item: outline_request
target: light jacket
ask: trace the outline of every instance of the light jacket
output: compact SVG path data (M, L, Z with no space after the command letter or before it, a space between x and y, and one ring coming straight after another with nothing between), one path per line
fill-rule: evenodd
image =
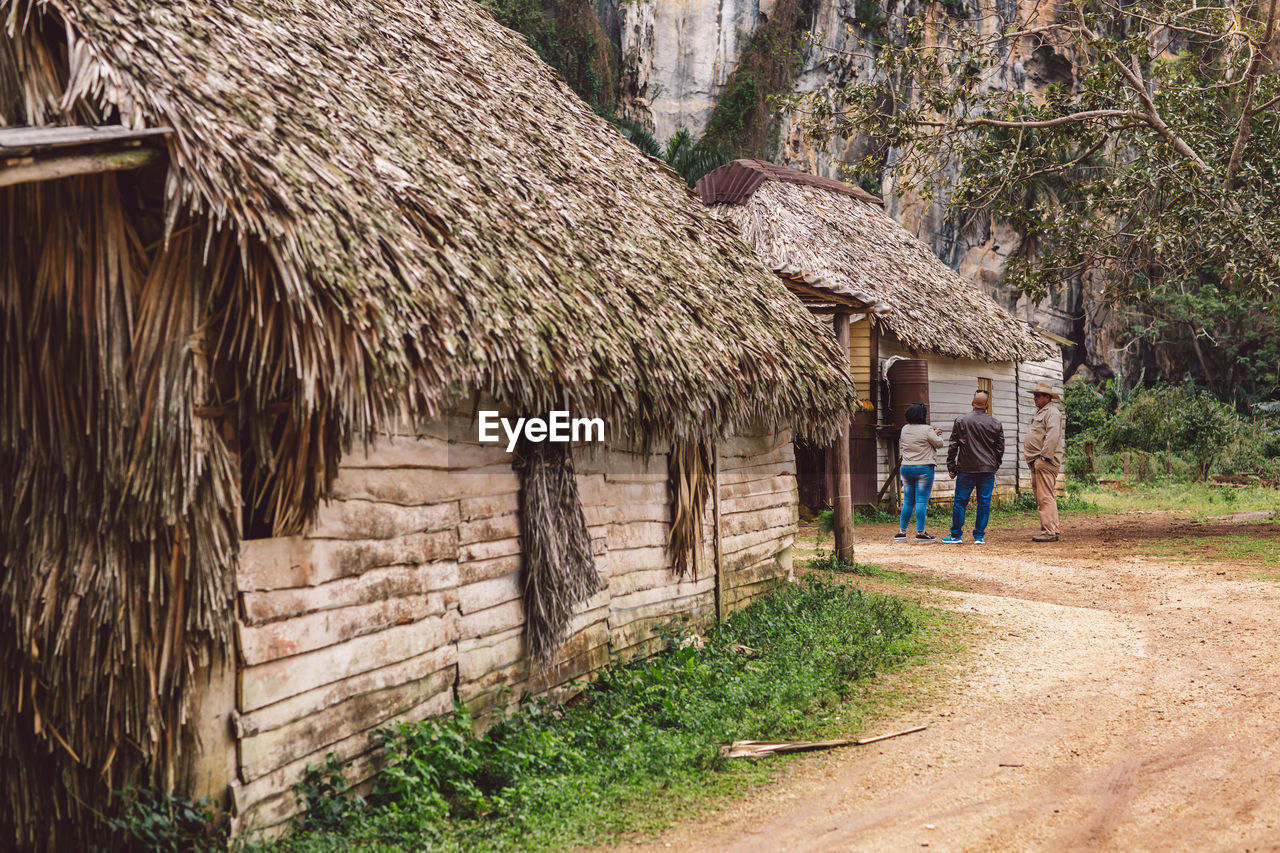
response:
M930 425L922 424L907 424L902 427L900 437L901 465L928 465L932 466L936 464L936 451L943 446L943 440Z
M1064 414L1050 402L1036 411L1032 418L1024 445L1024 458L1029 468L1036 464L1046 464L1058 469L1062 466L1065 449L1064 424Z

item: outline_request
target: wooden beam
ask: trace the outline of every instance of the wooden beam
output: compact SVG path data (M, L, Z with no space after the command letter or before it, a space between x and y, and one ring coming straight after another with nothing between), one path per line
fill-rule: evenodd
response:
M172 128L166 127L131 129L118 125L99 126L61 126L33 127L25 126L0 128L0 153L41 151L59 147L82 147L112 143L116 144L172 134Z
M718 443L712 444L713 465L714 513L713 519L714 531L714 551L716 586L715 591L715 601L718 620L723 621L726 616L726 583L723 553L722 528L722 499L720 469L720 448Z
M839 560L852 562L854 557L853 534L849 413L842 415L842 425L836 440L832 457L835 491L833 503L833 526L837 556ZM837 314L834 319L834 329L841 352L847 354L850 346L849 314Z
M35 160L0 167L0 187L30 182L53 180L72 176L135 169L158 161L165 156L163 151L155 149L134 149L132 150L68 156Z

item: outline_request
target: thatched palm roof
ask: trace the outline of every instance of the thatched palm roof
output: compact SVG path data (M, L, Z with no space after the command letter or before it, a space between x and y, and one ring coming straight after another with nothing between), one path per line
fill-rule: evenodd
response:
M739 161L720 168L729 174L760 176L753 185L740 179L731 181L739 190L726 189L731 182L713 172L699 181L699 189L715 214L735 224L745 238L772 266L804 271L834 293L866 293L890 311L878 320L909 347L953 357L991 361L1043 360L1054 354L1045 340L937 258L927 247L888 216L874 197L850 185L841 185L771 164L763 170L756 161Z
M732 428L756 417L821 428L849 401L848 386L814 324L657 163L641 156L541 63L521 37L498 26L465 0L359 0L343 3L262 0L249 4L131 0L35 0L34 6L68 22L76 59L67 88L133 126L172 126L171 218L184 203L262 242L272 257L293 320L329 334L298 337L295 398L327 400L349 413L369 409L366 389L416 384L422 406L433 409L453 382L479 385L514 405L537 410L559 399L661 432ZM34 105L29 122L64 122L64 111L50 103ZM345 334L339 358L329 342Z
M0 188L0 481L18 485L0 492L0 719L21 721L0 734L8 819L29 842L104 787L137 782L139 762L153 781L173 786L182 750L177 723L202 666L228 648L240 494L271 508L277 534L299 531L333 477L342 451L402 413L428 419L462 396L485 391L517 410L569 409L606 418L612 436L700 439L760 421L828 435L857 398L832 334L806 312L725 223L717 222L669 169L643 156L577 98L516 34L499 27L470 0L0 0L0 125L167 127L168 174L114 173Z

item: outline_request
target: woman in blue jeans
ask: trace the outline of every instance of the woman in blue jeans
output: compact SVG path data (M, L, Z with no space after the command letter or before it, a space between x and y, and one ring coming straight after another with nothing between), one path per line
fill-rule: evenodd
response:
M907 408L906 422L900 433L900 450L902 455L901 474L903 490L903 500L900 521L900 531L893 537L897 541L906 541L907 529L914 509L916 520L916 541L933 542L935 537L925 533L926 513L934 478L937 451L944 444L939 431L927 425L927 407L921 403L916 403Z

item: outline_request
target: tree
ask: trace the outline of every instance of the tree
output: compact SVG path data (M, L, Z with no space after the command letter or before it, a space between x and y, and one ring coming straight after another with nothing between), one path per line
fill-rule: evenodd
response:
M1280 104L1278 1L1208 0L1070 0L1053 6L1032 2L992 6L968 15L959 3L947 7L948 15L889 18L889 33L854 39L852 50L832 53L827 62L863 68L850 84L791 97L787 103L811 138L871 136L883 146L857 166L863 173L886 171L887 189L930 197L938 171L959 168L960 177L943 195L957 218L983 211L1014 224L1032 249L1011 260L1005 282L1035 297L1079 275L1101 276L1113 302L1153 309L1175 305L1195 347L1213 347L1211 329L1185 313L1213 300L1247 301L1275 319L1280 280ZM1007 84L1032 67L1051 70L1031 92ZM1198 360L1209 371L1211 358Z

